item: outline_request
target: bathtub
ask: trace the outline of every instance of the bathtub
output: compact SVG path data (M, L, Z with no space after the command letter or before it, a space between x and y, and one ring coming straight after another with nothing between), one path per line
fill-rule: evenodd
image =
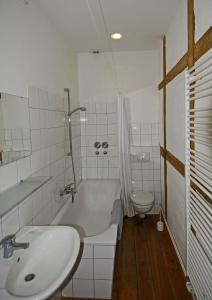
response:
M121 190L119 180L94 180L83 180L80 185L77 193L73 204L70 197L52 222L53 226L57 224L72 226L76 228L80 234L82 247L82 256L72 279L67 284L63 290L63 296L66 297L110 299L112 291L113 272L114 266L116 245L118 236L120 236L122 229L123 216L120 197Z

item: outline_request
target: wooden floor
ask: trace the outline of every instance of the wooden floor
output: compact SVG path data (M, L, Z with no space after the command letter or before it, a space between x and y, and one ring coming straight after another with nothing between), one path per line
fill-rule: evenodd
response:
M133 219L125 219L122 239L117 248L116 264L115 268L113 292L113 300L191 300L192 298L185 288L185 278L178 260L173 246L167 230L163 232L157 232L156 227L157 217L150 216L141 224L136 224ZM63 298L71 300L77 298Z

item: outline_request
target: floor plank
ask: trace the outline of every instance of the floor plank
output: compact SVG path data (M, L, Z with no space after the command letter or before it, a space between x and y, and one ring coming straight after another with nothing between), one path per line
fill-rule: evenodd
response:
M163 232L158 232L156 229L157 216L150 216L144 220L142 224L136 223L133 218L126 218L124 222L123 235L121 240L117 248L115 268L113 290L113 296L112 300L192 300L191 296L187 291L185 285L185 278L173 246L167 230L166 228ZM63 300L86 300L85 298L81 299L77 298L63 298Z

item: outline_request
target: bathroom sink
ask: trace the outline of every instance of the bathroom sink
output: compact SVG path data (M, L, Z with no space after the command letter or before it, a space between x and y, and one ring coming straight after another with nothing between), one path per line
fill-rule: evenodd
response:
M46 299L58 289L72 269L77 259L80 247L80 238L78 233L74 228L66 226L25 226L19 233L16 238L18 242L29 242L30 244L28 249L16 251L7 276L5 290L16 299L39 300Z

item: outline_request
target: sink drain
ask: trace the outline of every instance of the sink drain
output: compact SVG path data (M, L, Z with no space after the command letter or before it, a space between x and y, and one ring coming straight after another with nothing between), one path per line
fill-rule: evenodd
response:
M32 281L35 277L35 274L33 273L29 273L31 274L27 274L24 279L26 282Z

